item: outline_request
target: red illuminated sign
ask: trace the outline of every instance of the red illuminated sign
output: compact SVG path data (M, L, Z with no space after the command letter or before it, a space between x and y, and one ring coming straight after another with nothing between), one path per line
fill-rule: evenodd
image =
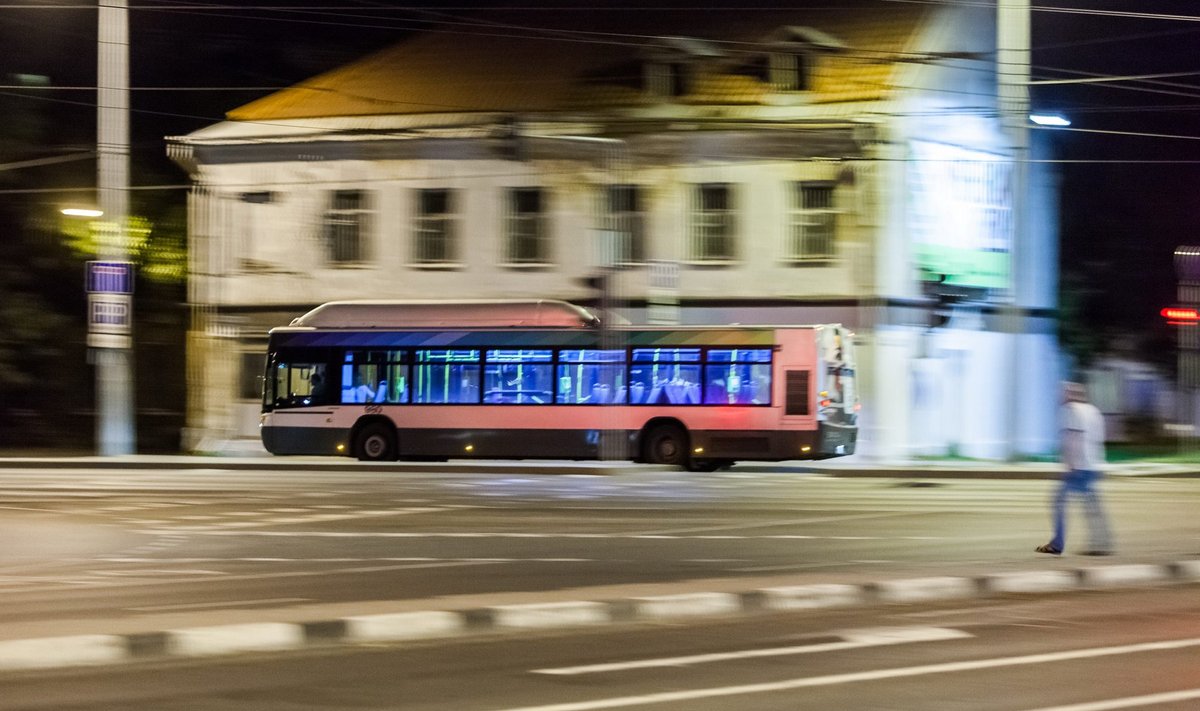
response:
M1200 321L1200 311L1194 308L1176 307L1165 307L1159 313L1172 324L1195 324Z

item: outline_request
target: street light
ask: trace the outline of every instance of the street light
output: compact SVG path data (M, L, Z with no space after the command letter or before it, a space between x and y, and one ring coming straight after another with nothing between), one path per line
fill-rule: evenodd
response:
M82 208L65 208L60 211L62 215L73 217L97 218L104 215L103 211L98 209Z
M1029 114L1029 120L1033 123L1040 126L1057 127L1066 127L1071 125L1071 121L1065 117L1055 114Z

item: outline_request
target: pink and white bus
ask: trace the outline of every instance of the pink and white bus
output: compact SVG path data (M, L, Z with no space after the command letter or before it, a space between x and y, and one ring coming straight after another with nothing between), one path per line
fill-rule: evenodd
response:
M274 454L347 455L364 460L479 458L629 459L709 471L742 460L816 459L851 454L855 450L858 408L852 335L840 325L784 326L691 326L645 327L606 325L586 309L559 300L530 301L440 302L345 301L326 304L271 332L260 430L265 447Z

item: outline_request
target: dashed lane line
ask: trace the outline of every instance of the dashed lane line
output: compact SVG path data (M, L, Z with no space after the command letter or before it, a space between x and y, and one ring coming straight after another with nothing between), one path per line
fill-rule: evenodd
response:
M1120 709L1133 708L1172 703L1200 699L1200 689L1188 689L1140 696L1106 700L1034 709L1028 711L1114 711Z
M899 644L960 639L973 637L970 633L955 629L935 627L899 627L850 630L839 633L840 641L702 654L663 658L645 659L568 667L535 669L531 673L562 676L617 672L640 669L687 666L699 664L769 657L808 654Z
M698 700L788 691L797 689L838 685L939 674L1041 664L1131 654L1178 650L1200 646L1200 637L1116 646L1078 649L1059 652L941 663L788 679L772 682L716 687L605 698L586 701L508 708L496 711L589 711L692 701Z

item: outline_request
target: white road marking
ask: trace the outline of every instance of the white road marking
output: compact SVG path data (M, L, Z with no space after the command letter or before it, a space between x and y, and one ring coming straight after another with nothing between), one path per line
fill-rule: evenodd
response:
M735 696L750 694L788 691L797 689L938 674L1057 662L1137 653L1174 650L1200 646L1200 637L1107 647L1089 648L1021 656L952 662L790 679L773 682L656 693L535 706L506 708L501 711L587 711Z
M867 647L915 642L939 641L972 637L969 633L954 629L931 627L910 627L891 629L855 630L841 633L845 641L705 654L557 668L535 669L532 673L563 676L611 672L660 667L675 667L723 661L837 651Z
M873 519L912 515L908 512L886 512L884 513L852 514L846 515L800 518L783 520L761 521L731 524L722 526L707 526L695 528L645 532L645 535L662 535L677 536L683 534L701 533L708 531L729 530L753 528L762 528L848 521L854 520Z
M126 577L149 576L184 575L197 576L213 576L226 575L223 571L195 569L142 569L140 570L125 570L121 571L113 570L87 571L88 575L100 577Z
M397 509L381 510L343 511L335 513L313 511L305 509L299 510L309 512L302 515L290 516L273 516L263 511L233 511L218 515L205 516L191 515L178 517L177 521L206 521L206 523L193 525L162 521L130 521L130 522L188 532L202 532L214 529L229 529L252 528L265 526L323 522L365 518L374 518L439 512L446 510L441 507L410 507ZM260 517L259 520L218 521L224 517L237 517L241 518Z
M523 562L578 563L596 562L607 559L585 558L520 558L472 557L438 558L423 556L395 557L331 557L327 558L281 557L241 557L219 558L176 558L134 557L124 556L96 559L102 562L138 564L149 563L163 564L232 563L352 563L375 562ZM689 560L686 562L715 562ZM13 580L25 580L14 576Z
M76 586L94 589L177 584L183 582L190 584L217 582L225 583L233 581L315 577L329 577L341 575L423 569L428 568L443 568L498 564L506 561L489 559L464 559L443 561L420 561L398 564L325 569L312 571L298 570L266 573L232 574L220 573L209 577L129 579L129 574L119 577L107 576L73 579L56 578L39 580L43 585L39 587L21 587L23 593L60 590L64 585Z
M1184 701L1200 698L1200 689L1191 689L1172 692L1167 692L1136 697L1130 697L1069 705L1034 709L1029 711L1109 711L1119 709L1131 708Z
M943 537L915 536L852 536L768 535L725 536L681 535L647 535L623 533L578 533L556 532L539 533L525 532L408 532L289 531L227 530L256 524L237 522L210 527L169 526L164 522L156 522L161 526L136 531L145 534L160 534L172 532L179 532L196 535L229 536L357 538L456 539L584 539L629 540L820 540L888 541L907 540L943 540Z

